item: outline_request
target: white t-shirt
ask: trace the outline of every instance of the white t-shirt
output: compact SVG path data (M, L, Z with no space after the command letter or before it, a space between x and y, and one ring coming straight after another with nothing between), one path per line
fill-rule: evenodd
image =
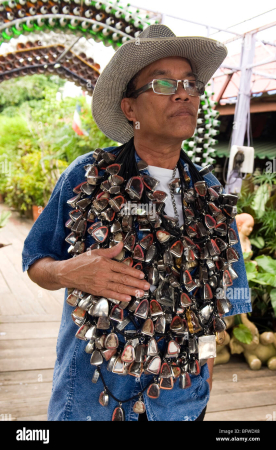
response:
M166 192L168 196L165 202L165 211L168 216L173 217L175 216L172 201L168 184L172 181L173 170L152 166L148 165L148 169L151 177L156 178L159 182L158 186L157 184L156 190L160 190ZM177 209L179 216L179 225L181 226L183 223L183 216L182 209L181 194L174 194ZM179 171L177 168L175 178L179 178Z

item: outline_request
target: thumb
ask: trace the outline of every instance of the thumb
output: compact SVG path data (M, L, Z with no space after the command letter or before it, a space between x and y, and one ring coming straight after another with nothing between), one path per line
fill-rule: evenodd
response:
M123 247L123 241L120 241L119 243L114 246L110 248L102 249L98 249L97 251L100 256L104 256L112 259L113 258L115 257L122 251Z

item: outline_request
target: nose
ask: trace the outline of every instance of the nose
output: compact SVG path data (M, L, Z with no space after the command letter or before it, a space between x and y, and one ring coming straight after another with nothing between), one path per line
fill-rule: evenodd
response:
M178 85L175 94L172 96L174 100L182 99L182 100L186 101L190 101L191 97L186 91L183 86L183 82L179 81L178 80Z

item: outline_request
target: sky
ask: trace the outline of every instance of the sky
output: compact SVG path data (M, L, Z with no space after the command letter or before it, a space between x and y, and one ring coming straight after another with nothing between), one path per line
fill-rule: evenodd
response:
M169 27L178 36L207 36L207 27L187 22L183 19L205 24L210 26L209 37L217 40L223 42L235 36L226 32L219 32L211 27L213 26L234 31L241 34L270 23L276 23L276 5L275 0L263 0L260 2L249 2L246 0L232 0L227 3L220 0L201 0L184 2L183 0L133 0L133 3L128 0L118 3L123 7L130 3L130 9L144 9L163 14L163 23ZM106 47L101 43L97 43L92 39L90 39L91 52L90 56L94 57L95 62L99 63L102 71L112 57L115 52L112 47ZM275 26L259 33L257 38L276 42L276 24ZM241 50L241 38L235 41L226 44L229 56L239 54ZM276 56L276 47L266 46L268 50L268 56ZM72 83L68 82L68 94ZM9 44L4 44L2 50ZM81 89L77 89L74 93L73 95Z
M207 36L207 31L205 27L180 20L184 19L225 29L229 27L229 31L234 31L241 34L243 33L273 22L276 24L276 5L275 0L264 0L260 2L249 2L245 0L232 0L227 3L220 0L201 0L185 2L182 0L134 0L134 3L130 2L132 7L143 8L165 14L163 23L172 29L177 36ZM103 44L95 44L94 50L96 59L103 69L114 53L113 48L104 48ZM276 41L276 26L271 28L258 34L258 38L269 41ZM218 40L222 42L235 36L229 33L219 32L214 29L210 29L210 38ZM229 55L239 53L241 46L241 38L237 41L227 44ZM269 49L276 52L276 48L270 46ZM120 5L126 5L127 2L120 1Z

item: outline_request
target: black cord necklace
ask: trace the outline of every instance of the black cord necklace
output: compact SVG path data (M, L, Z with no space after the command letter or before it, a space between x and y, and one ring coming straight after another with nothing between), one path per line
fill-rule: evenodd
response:
M100 376L104 386L98 402L103 406L108 406L109 396L119 403L112 415L112 421L125 420L122 404L138 398L133 408L135 413L142 413L146 410L141 396L145 391L151 399L158 398L162 389L171 390L177 383L177 388L186 389L191 386L190 374L199 375L201 364L215 355L216 340L221 342L226 325L221 316L233 307L226 297L226 290L238 276L232 267L233 263L239 259L239 255L231 246L239 241L231 225L235 215L236 196L222 194L222 186L208 187L202 175L208 173L206 167L201 174L182 150L177 165L179 177L170 183L171 195L181 195L184 224L180 228L177 218L168 217L165 213L166 192L158 191L158 180L146 174L146 165L144 161L136 162L133 138L120 148L117 157L100 149L96 149L93 154L95 161L85 167L87 180L74 189L75 196L67 202L73 207L65 226L71 230L66 240L70 245L68 251L72 256L98 248L111 247L122 239L125 247L115 259L144 272L145 278L155 289L145 293L143 298L134 298L128 303L94 296L71 288L66 302L75 308L71 316L79 328L75 337L88 341L85 351L91 355L91 362L96 368L91 382L96 382ZM105 359L108 363L106 369L116 374L140 377L142 373L151 376L151 381L136 396L123 400L116 398L109 389L104 379L102 366ZM86 248L86 232L91 235L96 243ZM190 178L183 166L183 161L188 165L194 187L189 187ZM127 330L129 323L134 329ZM131 213L134 206L137 212Z

